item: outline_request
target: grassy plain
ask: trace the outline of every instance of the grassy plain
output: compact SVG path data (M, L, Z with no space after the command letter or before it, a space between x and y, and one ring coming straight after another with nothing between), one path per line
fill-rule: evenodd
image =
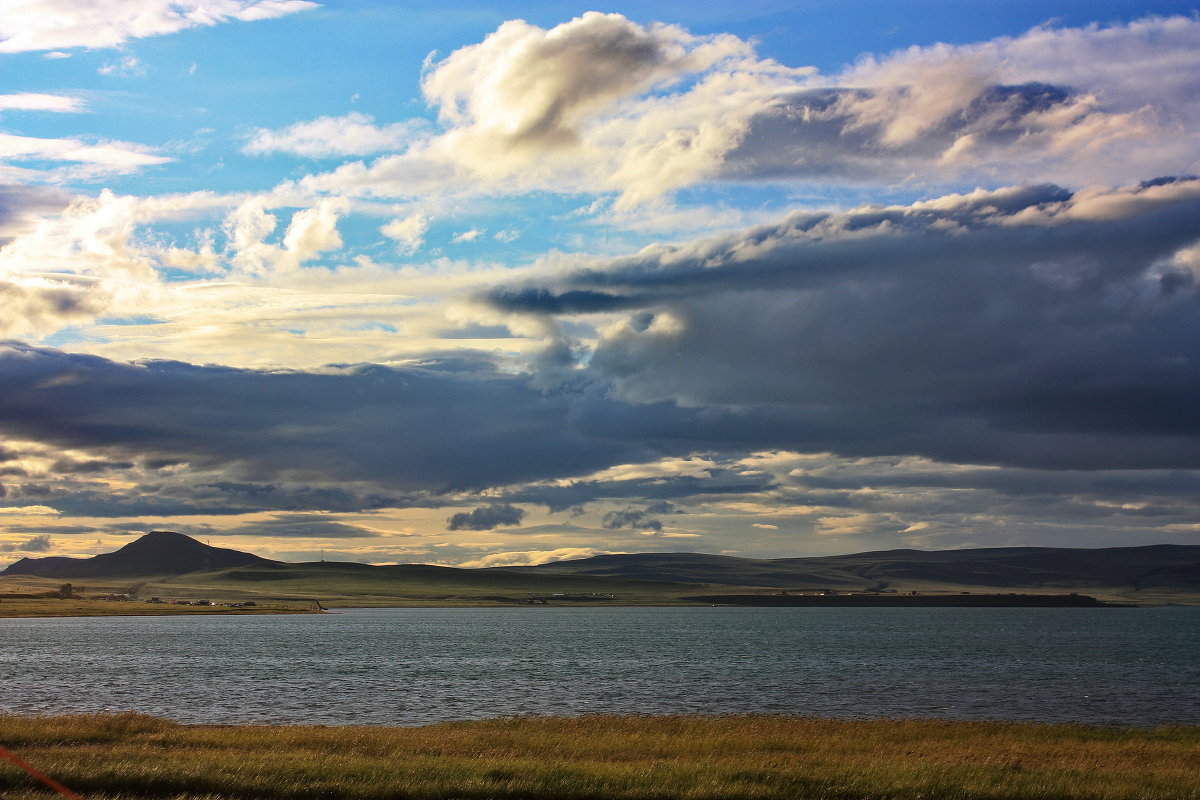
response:
M814 585L789 582L784 575L771 575L779 584L766 584L767 578L736 560L720 581L656 580L626 576L584 574L553 570L462 569L428 565L372 566L352 563L324 562L262 565L175 575L150 575L76 579L78 594L85 596L107 593L128 593L144 599L155 596L168 600L205 598L215 602L254 601L262 605L312 609L318 601L328 607L402 606L406 607L509 606L530 601L560 606L647 606L706 605L687 598L715 594L772 594L780 589L816 591L825 588L861 591L873 582L850 574L826 576ZM988 593L1003 594L1014 591L1036 594L1080 592L1103 600L1149 604L1168 602L1200 605L1200 594L1177 590L1132 592L1100 587L1053 587L969 586L925 580L910 579L892 584L897 591L915 590L930 594ZM0 594L43 592L57 588L64 580L25 576L0 576ZM145 613L201 613L194 607L169 605ZM107 613L136 613L132 604L120 612L114 602ZM5 610L6 599L0 601L0 617L9 615ZM697 570L695 577L705 577L711 570Z
M193 573L163 582L162 589L168 592L178 585L207 588L214 593L255 591L265 596L319 596L326 605L370 606L449 606L510 605L538 598L561 605L659 605L692 604L680 598L695 593L697 584L581 575L527 574L502 570L477 570L424 565L369 566L360 564L320 562L282 565L274 568L241 568L209 573Z
M0 601L0 618L122 616L201 615L285 614L298 613L307 613L308 609L290 606L262 606L255 608L232 608L221 606L182 606L141 602L116 602L93 600L79 600L48 598L5 598Z
M222 605L198 606L190 605L184 606L170 602L154 603L134 601L117 601L94 599L98 595L132 594L144 600L159 594L152 583L154 577L130 578L85 579L70 582L74 598L49 597L68 581L32 576L6 576L0 579L0 618L82 616L236 615L257 614L305 613L316 609L312 597L265 601L254 607L234 608ZM199 590L192 590L162 596L168 599L209 599ZM211 597L214 602L245 601L253 597Z
M172 576L154 575L113 578L80 578L77 583L87 585L76 591L85 596L101 593L135 593L141 598L156 596L169 600L205 598L217 602L253 600L261 604L311 608L316 599L326 606L372 607L377 606L506 606L541 598L554 605L696 605L681 598L704 590L699 584L568 575L527 575L501 571L469 570L423 565L370 566L360 564L319 562L262 567L249 567ZM35 592L55 589L65 581L27 576L0 577L0 592ZM4 600L0 602L0 616L3 612Z
M0 716L0 744L89 800L172 798L176 800L395 800L588 798L722 800L884 800L1195 800L1200 728L1137 729L979 722L822 720L764 716L516 718L405 728L285 726L187 726L135 714L52 717ZM0 791L7 800L47 800L51 795L16 767L0 761Z

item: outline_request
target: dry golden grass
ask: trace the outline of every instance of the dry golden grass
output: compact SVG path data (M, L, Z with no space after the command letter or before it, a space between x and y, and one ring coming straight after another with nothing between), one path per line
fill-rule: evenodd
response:
M89 800L133 798L313 800L485 798L599 798L725 800L785 798L928 800L1088 799L1195 800L1200 728L1137 729L939 721L842 721L763 716L517 718L406 728L285 726L186 726L135 714L56 717L0 717L0 742ZM0 767L0 791L6 800L45 800L49 795L14 766Z

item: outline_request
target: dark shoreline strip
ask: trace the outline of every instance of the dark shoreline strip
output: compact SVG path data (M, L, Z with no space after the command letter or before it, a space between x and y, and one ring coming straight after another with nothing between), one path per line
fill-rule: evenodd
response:
M1130 604L1107 603L1085 595L971 594L943 595L778 595L723 594L685 597L681 600L718 605L773 607L1031 607L1066 607L1099 608L1134 607Z

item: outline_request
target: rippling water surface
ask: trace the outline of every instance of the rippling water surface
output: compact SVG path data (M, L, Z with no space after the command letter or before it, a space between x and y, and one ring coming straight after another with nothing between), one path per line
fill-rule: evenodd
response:
M1107 609L669 608L499 608L495 609L353 609L313 616L135 617L0 620L0 711L27 713L134 710L194 723L412 724L527 714L750 712L846 717L932 717L1146 725L1200 723L1200 608Z

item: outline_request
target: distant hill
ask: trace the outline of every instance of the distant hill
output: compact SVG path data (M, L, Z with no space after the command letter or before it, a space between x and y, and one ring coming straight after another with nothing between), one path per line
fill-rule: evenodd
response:
M503 569L545 574L573 574L597 577L789 588L882 588L926 584L1021 589L1084 589L1094 587L1121 587L1135 592L1151 588L1200 592L1200 545L1156 545L1095 549L1027 547L969 549L940 551L898 550L870 552L840 556L770 559L751 559L694 553L673 553L606 555L529 567Z
M604 555L575 560L554 562L532 567L498 567L492 569L544 574L567 574L609 578L778 587L793 584L799 579L816 589L844 585L848 576L842 571L825 567L799 568L779 561L697 553L643 553Z
M212 547L183 534L167 531L152 531L114 552L87 558L54 557L22 558L0 572L0 576L25 575L53 578L90 578L129 575L177 575L203 570L212 570L236 567L271 565L280 563L256 555L231 549Z

